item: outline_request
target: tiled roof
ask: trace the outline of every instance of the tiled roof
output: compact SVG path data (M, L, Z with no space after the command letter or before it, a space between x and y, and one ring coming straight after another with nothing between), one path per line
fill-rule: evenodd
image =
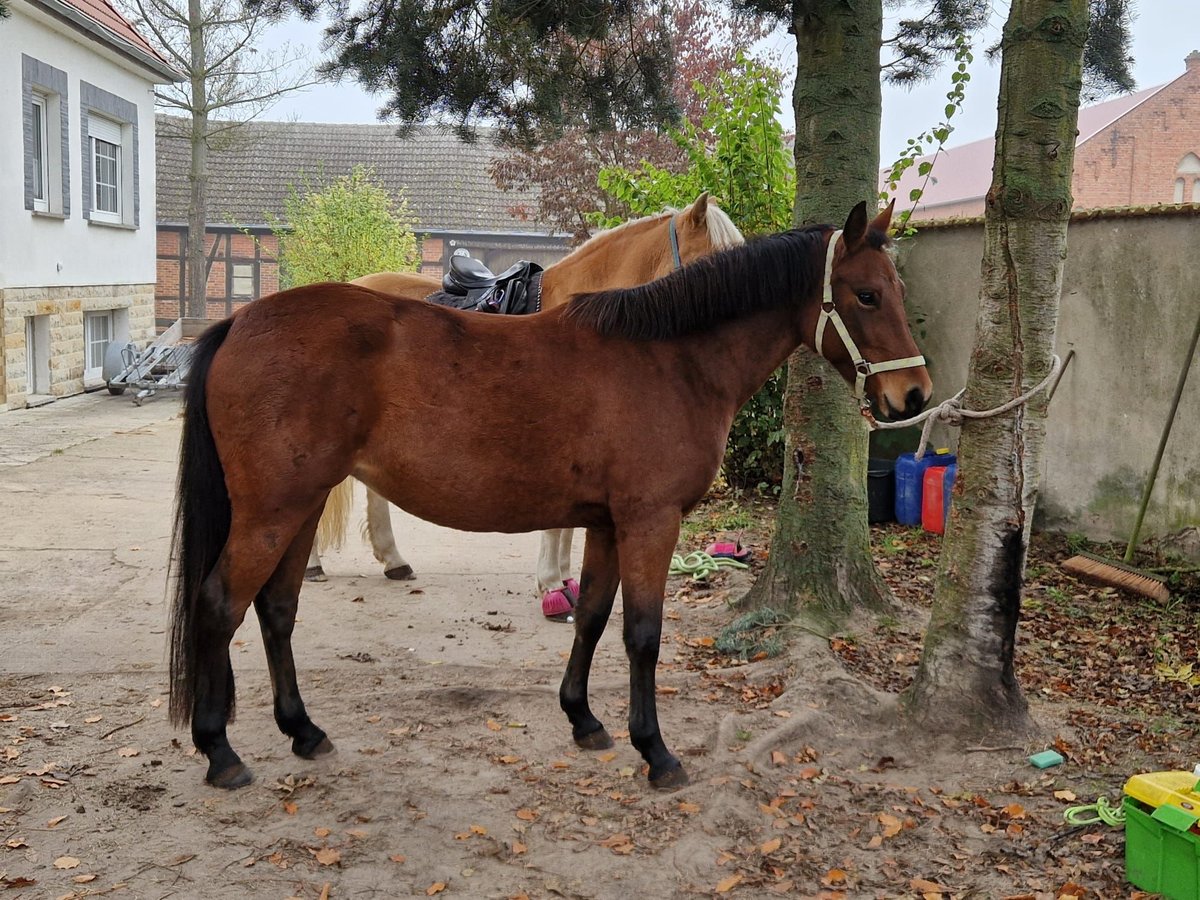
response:
M142 51L166 63L166 61L134 28L128 20L124 18L108 0L63 0L70 6L102 26L108 31Z
M209 151L209 223L252 225L283 219L283 202L292 184L301 187L306 179L316 188L350 172L357 165L366 166L389 192L405 194L423 229L445 231L484 231L506 233L549 234L549 227L511 215L510 207L533 200L529 194L500 192L488 175L489 160L504 152L496 146L491 132L481 130L475 143L464 143L452 133L436 130L418 130L406 138L397 137L393 126L382 124L319 124L299 122L251 122L237 129L231 147ZM185 222L187 217L189 155L183 119L159 116L157 131L157 214L160 222Z
M995 147L994 138L987 138L952 148L943 148L923 193L918 208L929 210L941 206L982 198L990 188ZM1147 100L1164 88L1165 84L1139 91L1079 109L1077 147ZM919 158L905 173L895 194L902 206L912 189L921 187L926 178L918 175L919 163L934 160L933 154ZM886 188L886 170L881 173L881 190Z

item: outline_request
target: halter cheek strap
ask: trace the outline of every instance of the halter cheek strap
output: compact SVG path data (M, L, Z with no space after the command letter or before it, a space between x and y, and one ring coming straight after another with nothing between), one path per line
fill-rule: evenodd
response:
M674 213L672 213L669 220L669 232L670 244L673 256L674 266L676 270L682 268L682 263L680 254Z
M832 323L851 359L856 372L854 395L865 409L869 405L865 397L865 382L867 377L874 374L925 365L925 358L921 355L874 363L866 361L858 349L834 304L831 281L834 253L837 241L843 232L838 229L830 237L827 249L824 274L822 303L815 334L815 350L823 357L823 338L826 325Z

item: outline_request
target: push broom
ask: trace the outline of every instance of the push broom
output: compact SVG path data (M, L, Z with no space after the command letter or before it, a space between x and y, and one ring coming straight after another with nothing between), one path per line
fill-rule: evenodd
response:
M1065 561L1062 566L1065 571L1091 581L1127 590L1154 600L1165 601L1170 597L1165 577L1139 570L1131 566L1144 518L1159 469L1200 337L1200 317L1198 317L1189 348L1178 380L1170 409L1142 495L1134 527L1122 561L1116 562L1093 554L1081 553Z

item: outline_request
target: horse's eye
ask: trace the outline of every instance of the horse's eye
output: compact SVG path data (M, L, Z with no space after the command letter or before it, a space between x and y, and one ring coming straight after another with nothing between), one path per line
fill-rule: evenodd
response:
M874 307L878 305L878 300L877 295L873 292L867 291L857 292L857 299L863 306Z

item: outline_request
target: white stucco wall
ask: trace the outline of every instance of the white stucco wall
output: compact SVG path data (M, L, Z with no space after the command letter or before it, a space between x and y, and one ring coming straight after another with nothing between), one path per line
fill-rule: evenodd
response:
M48 287L84 285L146 284L155 282L155 170L153 82L150 73L22 0L12 0L12 17L0 21L0 289L31 286ZM131 229L93 224L84 218L80 106L82 81L136 104L138 122L139 226ZM24 207L24 169L22 88L22 58L23 53L66 72L68 80L70 195L70 215L63 219L35 215Z

